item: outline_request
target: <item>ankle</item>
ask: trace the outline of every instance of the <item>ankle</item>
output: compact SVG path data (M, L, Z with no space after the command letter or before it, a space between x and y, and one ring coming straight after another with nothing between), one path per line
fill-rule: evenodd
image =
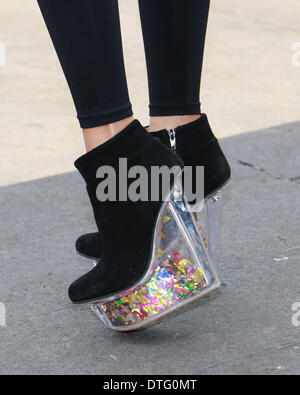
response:
M129 117L113 123L86 129L82 129L83 133L84 143L85 141L86 152L90 151L109 140L110 139L120 132L130 124L134 119L133 117Z
M150 117L150 124L148 128L147 129L148 132L155 132L164 129L175 129L176 127L185 125L196 120L200 118L201 114L195 114L193 115L168 116Z

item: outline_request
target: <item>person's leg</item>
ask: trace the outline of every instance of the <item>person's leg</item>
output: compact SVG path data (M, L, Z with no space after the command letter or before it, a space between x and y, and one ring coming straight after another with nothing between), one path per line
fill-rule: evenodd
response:
M117 0L38 0L39 5L60 61L74 101L79 121L82 128L87 150L90 150L106 141L124 128L133 120L131 106L128 93L124 65Z
M70 300L78 303L108 297L130 288L143 279L143 290L145 285L144 275L148 272L153 275L152 271L158 260L155 245L159 245L160 218L165 209L167 193L152 201L151 196L155 181L152 185L152 177L140 189L144 189L146 196L136 200L135 196L139 194L135 176L129 176L127 181L127 172L124 166L119 167L120 161L126 159L131 169L138 168L146 171L146 176L151 173L152 168L168 167L172 176L169 183L172 191L176 179L180 176L183 163L179 157L147 132L136 119L131 122L131 107L129 103L124 69L117 4L117 0L39 0L40 5L73 96L81 126L83 128L88 152L76 160L75 165L85 180L103 248L101 260L96 267L72 283L69 289ZM143 311L141 303L137 306L122 306L129 312L125 316L122 324L128 326L135 321L148 318L149 313ZM160 178L159 185L155 185L157 191L165 192ZM191 279L190 274L183 278L181 273L179 279L185 283ZM166 305L163 301L158 310L166 309ZM180 252L182 241L177 250L176 260ZM156 284L158 294L163 285ZM185 260L186 247L180 259ZM195 280L199 278L199 271L195 271ZM176 294L173 301L179 307ZM156 315L157 303L152 310ZM132 190L134 200L129 199ZM108 187L106 175L110 176ZM108 172L108 168L116 171ZM138 317L131 316L131 312Z
M131 116L124 119L101 126L90 128L83 128L83 136L85 144L86 150L88 152L100 145L104 143L118 133L128 126L128 125L135 119Z
M200 117L200 109L199 94L205 39L210 0L139 0L139 4L147 65L150 103L150 122L149 131L156 131L164 128L171 129L195 120Z

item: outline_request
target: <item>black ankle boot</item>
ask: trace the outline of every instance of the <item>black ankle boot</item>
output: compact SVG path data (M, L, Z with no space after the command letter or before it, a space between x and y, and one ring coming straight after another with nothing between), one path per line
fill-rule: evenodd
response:
M165 130L152 133L150 134L157 138L169 148L173 148L183 161L185 166L204 166L205 171L204 176L204 192L205 198L207 198L223 187L229 180L231 176L230 167L226 158L220 147L218 142L211 129L206 115L202 114L200 118L188 124L169 131ZM101 243L98 232L81 235L76 242L76 251L80 254L88 258L98 260L101 254Z
M111 295L128 288L136 283L147 271L152 251L153 234L159 212L163 202L163 197L158 201L120 201L117 195L117 201L100 202L97 198L97 188L101 180L96 177L97 169L102 166L110 166L114 168L118 178L120 169L118 167L120 158L126 158L128 162L128 168L135 166L143 166L150 176L152 166L165 166L170 167L177 166L180 174L183 164L180 158L158 140L154 138L142 127L138 121L133 121L127 128L107 142L84 155L76 161L75 165L87 183L87 189L93 209L96 222L99 230L101 243L103 247L101 254L101 262L92 270L74 282L69 289L69 297L75 304L99 299ZM149 180L148 189L150 197L152 188L151 181ZM134 181L128 180L128 186Z
M164 130L152 133L156 137L167 146L176 151L176 154L180 156L184 163L184 166L203 166L205 170L204 185L204 194L205 198L221 188L228 182L231 176L231 171L227 160L221 149L219 144L210 127L206 114L202 114L200 118L186 125L180 126L174 129L168 131Z

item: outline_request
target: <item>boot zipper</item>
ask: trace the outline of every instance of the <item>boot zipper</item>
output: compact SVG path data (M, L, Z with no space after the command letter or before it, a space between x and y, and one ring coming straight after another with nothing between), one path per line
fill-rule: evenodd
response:
M176 151L176 131L175 129L172 129L168 130L168 131L170 142L170 143L172 150Z

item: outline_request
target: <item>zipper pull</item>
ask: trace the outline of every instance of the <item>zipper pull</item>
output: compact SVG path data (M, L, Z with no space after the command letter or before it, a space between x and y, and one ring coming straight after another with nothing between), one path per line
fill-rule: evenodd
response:
M176 131L175 129L171 129L169 130L168 131L168 132L170 140L171 147L175 152L176 150Z

